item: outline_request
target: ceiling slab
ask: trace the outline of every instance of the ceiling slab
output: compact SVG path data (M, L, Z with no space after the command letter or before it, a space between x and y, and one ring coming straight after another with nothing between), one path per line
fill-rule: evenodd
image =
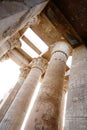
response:
M66 18L68 20L75 30L85 43L87 43L87 0L53 0L54 2L61 11Z

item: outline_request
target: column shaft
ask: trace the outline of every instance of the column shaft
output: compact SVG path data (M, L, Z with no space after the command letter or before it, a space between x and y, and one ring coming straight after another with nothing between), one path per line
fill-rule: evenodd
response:
M69 86L67 102L66 113L66 117L65 126L64 130L87 130L87 48L83 45L80 46L74 49L72 59L72 64L70 74Z
M15 60L17 62L18 60L18 63L21 62L20 64L28 65L29 64L29 60L24 57L24 55L23 55L18 51L16 50L18 49L13 49L11 50L10 50L8 54L9 56L12 60L16 59L17 59L17 61Z
M69 49L66 43L64 42L58 42L53 49L52 54L52 56L49 63L46 73L42 82L41 88L40 90L37 98L32 111L30 117L28 119L24 130L58 130L57 127L58 129L59 112L61 103L62 95L63 82L65 69L67 56L69 52Z
M45 65L44 65L40 67L39 65L39 68L37 63L37 67L36 64L34 64L26 79L23 84L20 90L15 98L15 99L12 104L10 108L6 114L0 125L0 129L3 130L20 130L22 124L25 116L26 114L27 109L30 102L36 86L37 86L37 84L42 73L42 69L43 69ZM43 64L41 62L43 62L39 60L38 62L40 62L41 65Z
M23 83L25 78L26 78L27 75L29 71L28 67L26 70L26 67L22 67L24 68L21 68L21 71L18 82L16 84L11 92L7 98L5 102L1 108L0 111L0 122L1 122L5 115L11 105L15 98Z
M63 129L64 125L63 127L64 123L64 114L65 110L64 112L65 108L65 102L66 94L68 87L68 80L64 80L63 88L62 95L61 105L60 109L59 118L60 119L58 123L58 130L63 130Z
M4 117L6 113L13 101L17 93L21 86L22 82L21 83L17 82L9 96L7 98L5 102L1 108L0 111L0 123Z

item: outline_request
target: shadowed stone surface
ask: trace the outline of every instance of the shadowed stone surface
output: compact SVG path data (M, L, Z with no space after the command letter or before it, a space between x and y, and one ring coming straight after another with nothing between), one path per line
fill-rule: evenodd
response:
M25 26L30 20L30 19L40 13L46 5L48 1L46 0L42 0L41 2L41 0L37 2L35 1L29 1L25 0L23 1L4 1L0 2L0 6L1 4L0 9L0 41L4 42L6 40L15 33Z
M77 48L73 51L72 68L71 66L70 76L69 87L68 96L66 112L66 116L65 129L63 130L87 130L87 50L85 46L81 46Z

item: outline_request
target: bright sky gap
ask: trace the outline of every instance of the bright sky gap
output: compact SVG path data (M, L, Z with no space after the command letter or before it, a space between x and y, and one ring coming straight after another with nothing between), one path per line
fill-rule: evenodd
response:
M21 48L30 56L33 58L37 58L39 55L29 46L21 39L20 40L22 44Z
M41 40L39 36L34 32L33 31L31 28L28 28L24 34L37 48L42 52L46 51L48 48L48 47L43 40Z

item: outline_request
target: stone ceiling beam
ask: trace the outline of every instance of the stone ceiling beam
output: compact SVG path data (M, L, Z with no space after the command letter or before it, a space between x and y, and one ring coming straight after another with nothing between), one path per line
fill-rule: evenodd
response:
M60 39L61 35L56 28L50 21L44 13L41 13L38 17L38 23L30 26L33 31L48 45L52 44L56 42Z
M45 8L44 12L46 16L47 16L50 21L55 27L58 31L60 33L61 33L72 46L75 47L83 43L84 43L80 37L72 26L62 13L58 8L53 2L50 2L46 8Z
M9 51L8 54L11 59L19 65L21 66L28 65L31 60L32 59L28 59L31 57L26 58L26 56L25 56L21 53L19 52L21 51L17 51L19 50L15 48L15 49Z
M27 37L23 35L22 37L22 41L23 40L34 50L39 54L41 54L41 51L32 43L31 43Z
M87 0L75 0L77 1L73 0L68 1L70 0L63 1L65 0L52 0L57 6L59 8L66 18L70 23L76 31L81 38L82 38L85 43L87 43Z

